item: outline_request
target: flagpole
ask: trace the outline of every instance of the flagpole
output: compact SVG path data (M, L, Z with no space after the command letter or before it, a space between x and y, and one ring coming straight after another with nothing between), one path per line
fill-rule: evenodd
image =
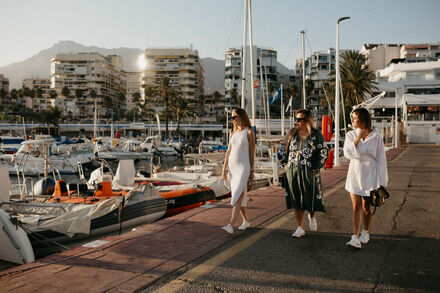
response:
M284 120L284 109L283 92L283 84L281 84L281 135L284 136L284 127L285 129Z
M262 71L262 61L261 56L259 56L260 64L260 82L261 86L260 87L261 99L263 106L265 118L267 115L266 105L264 97L264 87ZM268 123L267 119L265 119L265 124L266 135L268 135Z
M248 12L249 32L250 52L250 70L251 80L254 81L255 75L254 77L253 48L253 36L252 25L251 0L248 0ZM252 104L251 103L252 109L252 123L254 127L255 125L255 90L252 86L251 96Z
M266 94L267 112L267 119L268 131L268 135L272 134L271 133L270 122L270 111L269 96L267 82L267 69L265 65L264 65L265 81L266 82L265 86Z
M246 51L247 31L247 22L246 24L247 18L247 0L244 0L244 26L243 31L244 29L243 36L242 59L242 87L241 108L245 110L246 90L246 60Z

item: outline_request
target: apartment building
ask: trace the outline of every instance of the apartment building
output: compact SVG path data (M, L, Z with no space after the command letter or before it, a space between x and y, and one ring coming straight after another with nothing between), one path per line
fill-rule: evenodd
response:
M141 72L126 72L127 79L126 94L126 110L129 111L136 109L137 105L135 100L134 102L134 99L133 94L142 92L142 77Z
M145 58L145 68L141 74L142 82L142 87L157 85L162 78L167 77L176 85L179 86L184 97L193 99L199 95L203 94L204 80L204 70L199 57L198 51L191 48L164 48L160 49L146 49L144 54ZM157 107L156 111L162 110L162 107ZM143 90L141 93L143 98L145 98Z
M37 113L49 110L54 105L55 101L50 98L49 93L51 84L50 79L32 78L24 79L22 83L23 88L28 88L36 93L38 89L41 89L41 95L36 95L32 97L26 97L26 104L28 108L32 109L32 111Z
M434 61L440 59L440 43L434 43L430 44L362 44L361 52L365 57L365 63L367 68L375 74L377 70L381 70L385 68L391 63L395 63L404 62L409 63L430 61Z
M7 78L2 74L0 74L0 89L3 89L6 94L9 94L9 79ZM3 97L0 97L0 105L4 106L2 105L8 104L6 100L5 101Z
M326 101L326 94L323 88L324 82L328 81L330 72L335 71L336 57L336 52L334 48L330 48L326 51L318 51L313 53L310 57L306 57L304 61L305 68L306 88L306 107L314 111L316 116L315 119L319 120L322 115L327 114L329 106L321 101ZM300 77L301 81L300 87L301 95L301 102L303 98L302 87L302 60L296 60L295 72L297 77ZM340 54L344 51L340 50Z
M264 108L263 91L262 80L265 86L267 84L272 84L275 91L280 86L277 77L277 51L271 48L252 47L253 52L253 56L256 56L253 61L254 75L253 80L250 76L250 64L249 60L250 52L249 45L246 48L246 85L246 110L251 114L251 103L249 102L251 97L251 91L255 89L256 111L256 118L264 118ZM242 78L243 52L242 48L231 48L226 50L225 55L225 94L226 106L229 108L242 104L230 94L235 92L238 96L242 96Z
M93 89L96 93L97 105L97 109L99 117L112 117L121 118L126 108L126 100L124 99L126 91L127 77L126 73L122 69L122 57L115 55L104 56L98 53L88 53L66 53L58 54L52 59L50 73L51 88L55 89L59 98L55 104L66 112L64 113L75 119L92 119L94 114L94 100L90 95ZM62 90L66 86L70 92L69 96L62 96Z

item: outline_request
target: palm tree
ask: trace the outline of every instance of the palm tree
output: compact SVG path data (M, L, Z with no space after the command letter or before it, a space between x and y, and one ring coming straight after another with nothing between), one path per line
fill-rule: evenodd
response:
M369 71L364 68L365 58L358 50L346 50L341 55L343 62L340 67L341 71L341 80L345 103L351 106L359 104L365 100L367 94L373 95L373 89L376 89L375 75L370 71Z
M204 118L205 110L205 105L206 101L205 96L204 94L201 94L197 96L195 102L197 106L198 111L197 112L198 116L202 119L203 116Z
M108 116L108 110L113 107L113 102L112 98L108 96L104 96L103 100L104 106L107 110L106 113L107 111L107 118Z
M214 91L214 93L212 95L213 100L214 104L217 104L219 101L220 103L221 95L218 91Z
M179 133L180 127L180 122L181 120L194 115L196 111L195 108L194 102L181 96L176 96L173 100L171 105L170 106L172 112L177 121L177 127L176 132Z
M61 91L61 93L66 99L69 98L70 94L70 91L68 87L66 86L64 86Z
M54 100L55 99L59 96L58 95L56 91L54 90L50 90L48 93L49 98Z
M34 94L33 98L35 99L39 99L37 103L38 103L39 113L41 110L41 100L43 97L43 90L41 88L38 88L34 89Z
M157 81L154 87L154 91L155 97L158 102L164 106L164 110L162 115L165 119L166 123L166 127L165 136L168 137L168 124L170 116L168 111L169 103L172 99L180 95L180 90L178 86L173 83L169 77L164 77Z
M119 104L118 111L118 120L120 120L120 114L122 106L126 100L126 96L125 91L118 91L117 96ZM123 109L122 110L123 112Z

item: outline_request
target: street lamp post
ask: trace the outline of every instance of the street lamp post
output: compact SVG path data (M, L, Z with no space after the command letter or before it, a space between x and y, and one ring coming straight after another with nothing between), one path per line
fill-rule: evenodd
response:
M339 115L339 107L340 109L339 102L340 91L339 86L340 81L339 64L339 23L344 20L349 19L351 18L349 17L340 17L342 18L338 18L337 22L336 43L336 77L335 100L335 153L334 166L338 166L340 165L339 160L339 144L340 136Z

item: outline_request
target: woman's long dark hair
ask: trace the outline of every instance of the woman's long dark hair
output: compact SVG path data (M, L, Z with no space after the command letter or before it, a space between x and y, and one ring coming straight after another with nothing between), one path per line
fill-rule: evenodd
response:
M314 128L314 119L311 110L302 108L304 109L298 109L295 113L295 118L297 114L302 114L304 115L305 123L306 123L310 133L311 133ZM290 141L297 132L298 131L298 127L296 126L288 131L288 132L285 139L285 147L287 148Z
M232 111L235 111L240 118L240 119L244 125L246 127L252 130L252 126L249 118L245 110L241 108L237 107L238 108L233 108ZM236 130L234 125L234 131Z

